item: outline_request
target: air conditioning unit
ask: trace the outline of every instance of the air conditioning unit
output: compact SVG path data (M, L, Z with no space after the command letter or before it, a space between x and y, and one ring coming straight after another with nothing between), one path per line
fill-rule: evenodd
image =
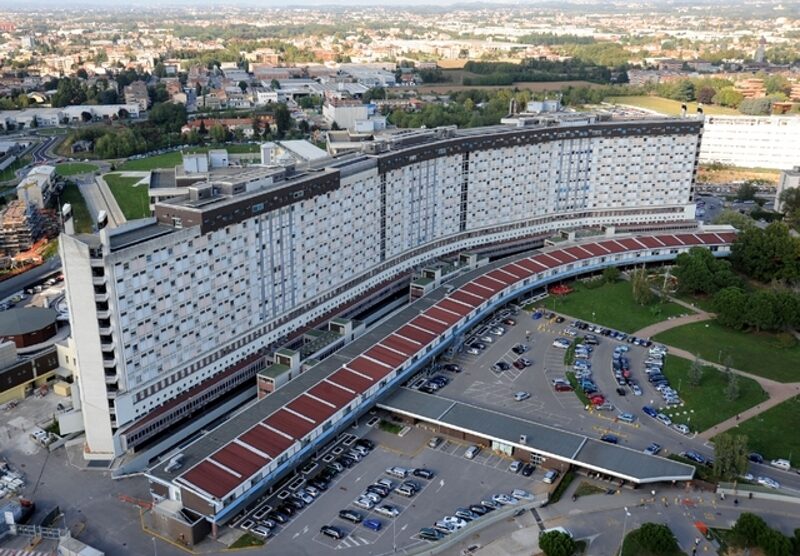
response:
M525 434L521 434L519 438L519 443L524 445L527 444L527 435Z

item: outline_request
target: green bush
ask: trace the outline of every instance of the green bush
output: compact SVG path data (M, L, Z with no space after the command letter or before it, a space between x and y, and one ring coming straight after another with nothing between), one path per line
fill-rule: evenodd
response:
M539 540L539 546L546 556L572 556L576 549L576 544L570 535L559 531L551 531L540 535Z

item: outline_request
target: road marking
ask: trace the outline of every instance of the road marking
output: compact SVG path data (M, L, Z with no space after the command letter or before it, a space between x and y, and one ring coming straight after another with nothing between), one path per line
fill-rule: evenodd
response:
M442 479L440 479L439 484L439 488L437 488L436 492L439 492L445 485L445 481Z

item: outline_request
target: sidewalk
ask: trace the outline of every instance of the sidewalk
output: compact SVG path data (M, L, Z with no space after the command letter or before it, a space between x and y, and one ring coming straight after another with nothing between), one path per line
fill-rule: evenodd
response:
M648 326L633 333L634 336L641 338L651 338L660 333L673 328L689 324L713 319L715 315L704 312L699 312L694 314L662 321Z

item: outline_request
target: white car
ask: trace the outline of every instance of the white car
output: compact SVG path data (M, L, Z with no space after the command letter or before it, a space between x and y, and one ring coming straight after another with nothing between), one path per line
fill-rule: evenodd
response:
M492 500L496 503L503 505L513 505L519 503L516 499L512 497L507 494L501 494L497 494L492 497Z
M400 510L394 506L388 505L384 505L377 507L374 511L379 514L383 515L387 517L392 517L392 518L396 517L400 514Z
M685 435L687 435L691 432L688 426L684 424L674 424L673 427L675 430Z
M511 496L519 500L533 500L534 496L525 490L521 489L514 489L511 494Z
M462 529L460 528L466 527L467 523L466 521L462 519L455 516L445 516L441 521L446 524L453 526L457 529Z
M472 347L471 347L466 350L468 354L473 355L478 355L481 353L479 349Z
M663 424L668 427L672 425L672 422L670 417L662 413L660 413L656 415L656 419Z
M634 396L639 396L643 395L641 388L638 384L634 384L631 386Z
M485 335L486 336L481 336L479 339L480 341L488 344L493 342L493 338L491 336Z
M780 484L776 481L768 477L763 476L759 476L757 479L758 484L774 489L780 489Z
M530 398L530 393L523 391L519 391L521 392L516 392L514 395L514 399L517 401L523 401L529 398Z
M522 462L518 460L513 460L515 461L512 461L507 470L513 473L516 473L520 471L522 467Z
M552 345L555 347L563 349L567 349L570 345L570 340L565 338L558 338L553 341Z
M364 509L370 510L375 506L374 502L368 498L360 497L354 501L353 504Z
M375 493L371 492L364 492L361 496L362 498L366 498L376 504L380 502L382 499L380 496Z

